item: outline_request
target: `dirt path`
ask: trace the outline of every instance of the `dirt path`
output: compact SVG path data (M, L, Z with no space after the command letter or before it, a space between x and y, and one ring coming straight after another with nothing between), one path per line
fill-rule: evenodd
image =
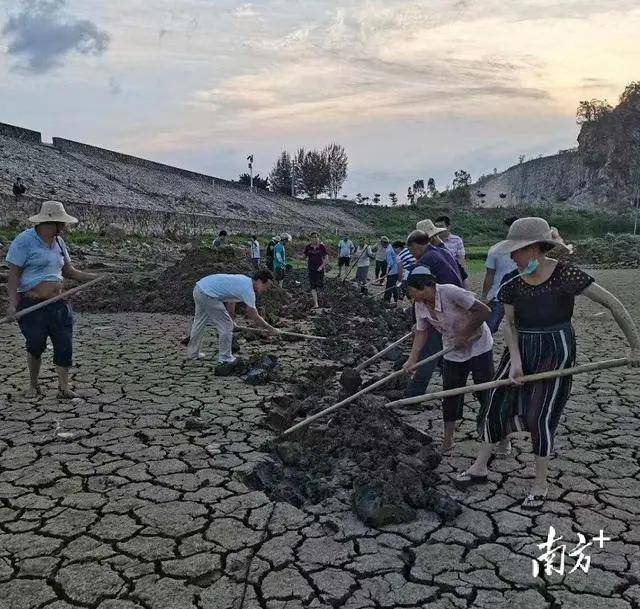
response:
M472 493L447 489L465 505L462 515L445 525L433 514L423 513L412 523L376 529L365 528L348 506L333 499L301 510L246 488L241 476L265 456L260 446L273 435L263 424L262 398L284 388L273 384L253 387L236 378L215 378L210 361L186 366L177 356L186 318L155 314L83 314L78 317L75 382L82 397L67 404L55 401L51 372L45 380L48 397L36 405L16 397L26 380L21 343L15 326L1 326L0 415L0 608L198 609L256 609L421 607L437 609L488 608L630 609L640 607L640 375L625 368L575 379L574 392L560 427L557 448L559 455L551 464L553 483L544 514L528 514L518 507L533 471L528 441L518 439L513 457L495 462L489 485ZM531 558L542 553L537 546L545 541L551 524L571 551L582 532L589 542L602 528L611 541L589 547L591 571L568 573L575 561L567 556L567 575L533 579ZM576 323L580 362L620 356L622 342L609 316L593 318L596 307L580 306ZM639 319L638 271L596 272L600 281L621 296ZM477 445L473 433L474 406L470 403L456 454L444 460L439 469L443 475L468 465ZM275 342L261 351L279 356L286 377L296 373L310 346ZM437 411L405 414L415 426L441 434ZM184 427L189 417L201 417L205 429L192 431ZM243 349L250 356L260 343L250 342ZM372 372L378 373L390 365L386 362Z

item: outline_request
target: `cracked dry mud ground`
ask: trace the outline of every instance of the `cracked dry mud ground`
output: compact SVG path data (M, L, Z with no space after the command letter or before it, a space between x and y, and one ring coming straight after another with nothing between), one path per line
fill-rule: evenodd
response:
M458 520L443 525L433 514L423 513L413 523L377 530L364 527L347 507L333 500L300 510L245 487L241 474L263 457L258 447L273 434L262 426L261 398L278 390L278 385L248 386L239 379L214 377L210 361L185 367L177 342L185 328L185 317L147 314L78 315L75 384L82 397L66 404L53 399L53 377L47 372L47 397L37 404L16 397L26 380L21 341L15 326L0 326L2 354L0 417L0 608L205 609L336 607L355 609L386 607L568 609L628 609L640 607L640 386L638 373L625 368L577 378L557 439L559 458L552 460L550 498L542 513L527 513L518 507L533 471L528 440L517 440L513 457L495 462L488 486L468 493L444 487L465 506ZM613 540L588 551L592 558L590 572L532 579L531 563L551 524L573 549L579 531L590 538L601 529ZM598 308L581 304L576 320L580 362L620 356L622 341L609 316L591 317ZM637 319L640 312L637 271L600 271L595 276L624 299ZM461 428L457 451L439 466L444 475L468 465L476 447L471 405ZM262 343L264 351L278 354L288 374L307 364L308 345ZM437 410L406 411L406 421L440 436L440 424ZM208 422L205 431L184 430L184 419L195 414ZM261 343L252 342L243 347L246 355L256 351ZM378 375L388 362L371 372Z

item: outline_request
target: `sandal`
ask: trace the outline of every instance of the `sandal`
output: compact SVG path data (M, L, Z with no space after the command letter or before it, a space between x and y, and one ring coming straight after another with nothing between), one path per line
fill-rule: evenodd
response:
M457 488L466 488L478 484L483 484L488 482L488 475L475 475L471 474L467 471L456 474L452 479L454 484Z
M541 508L544 504L547 494L546 490L543 494L529 494L523 501L521 505L522 509L535 510Z

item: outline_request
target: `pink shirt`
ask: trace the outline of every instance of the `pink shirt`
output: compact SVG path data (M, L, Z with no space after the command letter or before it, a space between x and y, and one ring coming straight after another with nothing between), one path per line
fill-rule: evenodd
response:
M456 335L456 328L461 328L469 323L471 315L469 311L476 299L471 292L450 284L436 284L435 310L430 309L425 303L415 302L416 326L417 330L427 330L429 323L442 334L443 348L453 346ZM491 349L493 345L493 339L487 324L483 323L481 327L482 334L478 339L461 349L456 349L445 355L445 359L459 362L466 361Z

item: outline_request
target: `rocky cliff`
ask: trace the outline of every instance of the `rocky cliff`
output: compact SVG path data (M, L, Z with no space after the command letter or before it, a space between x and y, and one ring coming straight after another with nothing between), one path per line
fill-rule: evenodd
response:
M629 101L621 104L612 111L598 120L583 124L578 137L578 147L555 155L531 160L514 166L501 173L481 178L471 189L473 204L487 207L514 205L521 203L534 204L560 204L577 207L606 207L612 209L629 208L636 188L640 188L640 104L636 101Z

